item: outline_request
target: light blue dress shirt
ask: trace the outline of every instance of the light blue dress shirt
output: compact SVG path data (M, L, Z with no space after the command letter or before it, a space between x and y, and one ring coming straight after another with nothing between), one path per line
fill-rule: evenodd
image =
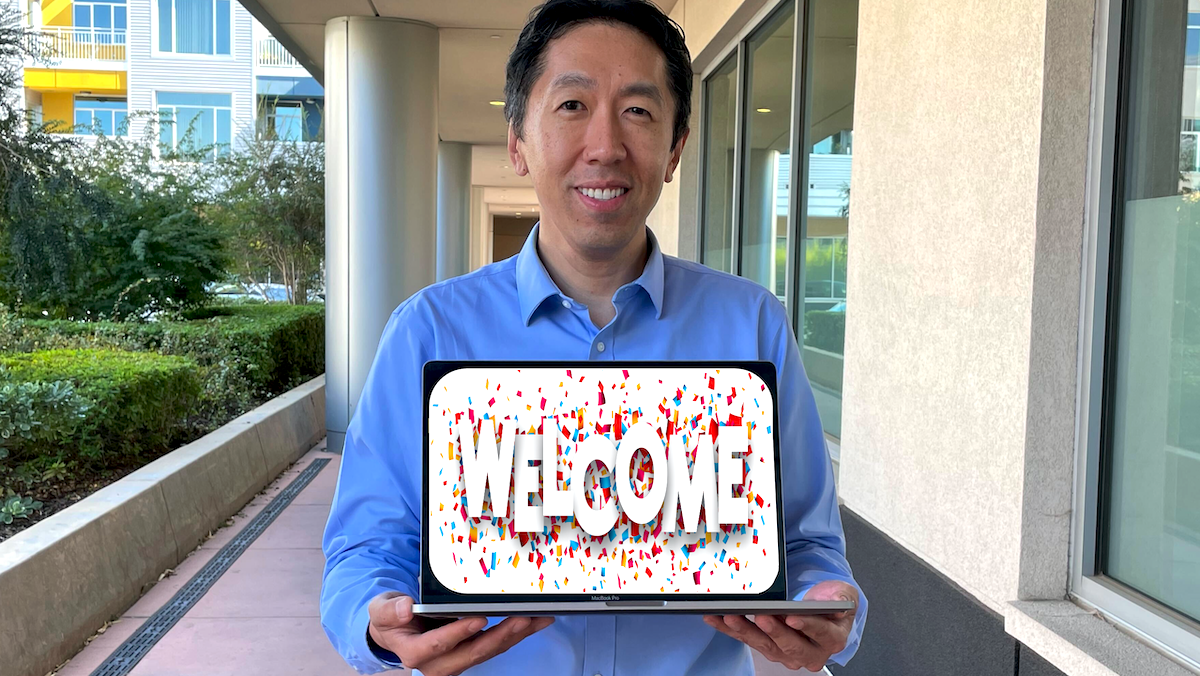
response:
M648 227L650 255L640 278L617 289L612 300L618 313L604 328L596 329L585 306L562 293L541 263L535 244L539 228L536 224L518 255L421 290L399 305L389 318L346 436L339 478L323 540L326 561L320 600L322 626L337 650L361 674L399 666L395 655L367 645L368 604L376 595L391 590L418 598L422 460L422 367L427 360L771 360L778 372L782 494L789 596L798 600L817 582L835 578L856 585L847 562L831 464L816 407L784 306L773 294L755 282L663 254ZM753 674L751 649L705 624L700 616L591 615L566 616L466 674L567 674L617 676L656 674ZM867 600L860 590L859 605L848 646L831 660L843 665L857 650L867 612Z

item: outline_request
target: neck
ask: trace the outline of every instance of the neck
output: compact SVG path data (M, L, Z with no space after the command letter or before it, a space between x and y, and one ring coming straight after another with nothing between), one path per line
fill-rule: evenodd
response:
M544 266L552 279L565 294L587 306L593 322L601 328L609 322L616 313L611 298L618 288L638 278L643 272L649 253L649 242L644 226L627 244L617 249L593 250L574 247L555 227L549 227L543 222L539 228L537 251Z

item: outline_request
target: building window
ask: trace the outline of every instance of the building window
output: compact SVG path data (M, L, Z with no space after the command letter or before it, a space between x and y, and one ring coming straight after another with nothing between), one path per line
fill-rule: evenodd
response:
M98 132L108 136L116 134L123 135L128 135L127 114L127 101L123 98L82 97L78 96L74 98L75 133L83 135L94 135Z
M1137 627L1156 638L1190 636L1190 643L1171 646L1200 662L1200 637L1190 622L1200 621L1200 188L1196 144L1200 106L1196 94L1200 79L1200 14L1188 13L1180 0L1124 2L1125 36L1118 79L1121 124L1113 146L1115 153L1106 313L1101 328L1104 338L1101 420L1099 442L1099 484L1094 563L1084 563L1084 575L1110 586L1132 608L1149 609L1147 625Z
M703 88L704 126L702 179L703 183L702 231L701 260L711 267L728 272L732 270L732 232L735 153L737 64L735 54L727 59L714 73L705 80Z
M261 108L258 123L259 133L261 137L283 141L303 141L310 140L306 131L306 117L302 101L266 100Z
M704 264L751 278L776 294L790 310L825 432L840 438L844 332L847 304L850 182L856 57L857 7L856 0L812 0L806 3L783 2L704 80L702 93L701 218L700 256ZM812 39L795 42L796 26L808 25ZM797 77L797 59L809 66ZM807 10L807 17L796 17L796 6Z
M157 0L158 51L184 54L231 55L231 0Z
M73 23L75 28L91 28L98 34L116 31L124 32L127 27L127 10L125 0L89 0L73 2Z
M160 122L160 145L165 150L177 150L184 152L206 150L209 157L225 152L232 142L232 94L157 92L156 101Z

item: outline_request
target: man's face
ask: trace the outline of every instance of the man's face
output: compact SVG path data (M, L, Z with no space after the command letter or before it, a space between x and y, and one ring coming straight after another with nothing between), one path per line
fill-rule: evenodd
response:
M530 174L541 208L543 228L553 228L574 248L598 253L620 250L637 236L679 161L686 134L671 148L675 106L667 80L665 56L647 37L625 26L593 22L577 26L549 44L543 55L545 69L530 92L521 140L510 126L508 146L513 165L519 175Z

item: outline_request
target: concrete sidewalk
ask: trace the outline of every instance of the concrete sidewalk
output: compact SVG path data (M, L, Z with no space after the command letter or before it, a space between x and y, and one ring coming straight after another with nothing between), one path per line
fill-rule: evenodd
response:
M338 476L341 455L326 452L324 439L278 478L193 553L170 575L162 579L141 599L56 672L60 676L89 676L182 588L313 462L326 457L329 462L164 636L160 638L128 674L132 676L273 676L315 674L323 676L349 676L358 674L335 651L320 625L319 598L324 560L321 541ZM767 661L755 653L758 674L769 676L795 673Z
M335 651L320 626L319 597L324 559L320 543L337 480L340 456L326 452L323 440L280 476L192 554L169 576L160 581L120 618L55 673L61 676L88 676L201 569L314 460L327 457L330 461L214 584L129 672L130 676L244 676L306 674L333 676L358 674Z

